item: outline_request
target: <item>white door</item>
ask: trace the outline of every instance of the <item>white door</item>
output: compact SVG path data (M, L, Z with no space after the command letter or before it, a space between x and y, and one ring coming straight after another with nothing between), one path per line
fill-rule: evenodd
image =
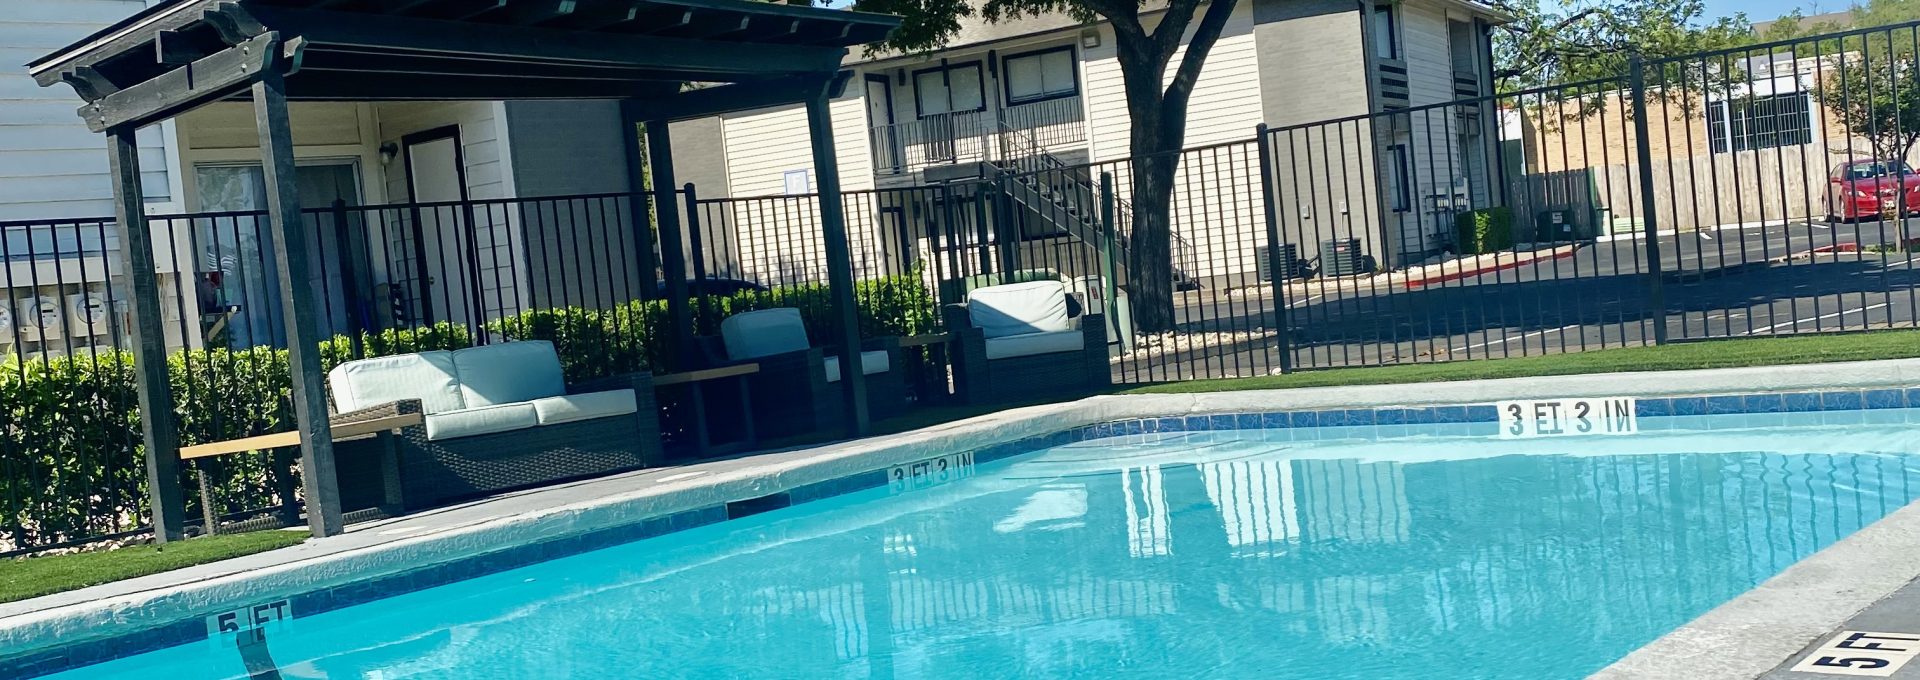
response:
M420 239L420 251L415 254L415 266L422 267L426 276L425 299L415 305L425 320L470 324L477 320L471 286L471 235L465 225L465 207L457 203L465 199L464 176L459 138L456 131L449 129L410 137L406 143L408 181L412 202L423 205L417 208L420 229L414 234Z

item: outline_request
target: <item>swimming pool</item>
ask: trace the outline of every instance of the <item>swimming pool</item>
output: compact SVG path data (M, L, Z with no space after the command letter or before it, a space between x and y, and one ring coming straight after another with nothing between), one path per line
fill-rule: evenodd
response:
M1500 440L1495 422L1141 432L1074 442L980 464L942 484L874 488L766 512L271 624L262 643L219 637L81 668L55 677L246 678L273 669L285 678L647 677L775 678L1258 677L1267 678L1582 677L1914 499L1920 492L1920 441L1908 410L1876 412L1765 414L1646 418L1637 436Z

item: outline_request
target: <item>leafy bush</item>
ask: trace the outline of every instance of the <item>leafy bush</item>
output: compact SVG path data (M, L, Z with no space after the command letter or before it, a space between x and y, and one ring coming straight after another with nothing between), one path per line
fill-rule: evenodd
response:
M1477 254L1494 252L1511 248L1514 244L1513 214L1506 206L1464 212L1456 216L1457 246L1461 254Z

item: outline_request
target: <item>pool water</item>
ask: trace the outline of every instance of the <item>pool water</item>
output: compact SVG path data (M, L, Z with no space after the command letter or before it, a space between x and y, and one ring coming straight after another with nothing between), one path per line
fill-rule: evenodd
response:
M252 677L315 678L1434 678L1573 678L1585 676L1906 503L1920 490L1920 439L1903 425L1648 433L1639 436L1517 442L1456 435L1367 442L1260 430L1137 436L1078 443L982 465L973 478L919 491L855 493L293 620L252 656ZM249 666L235 649L202 642L79 669L59 677L248 678Z

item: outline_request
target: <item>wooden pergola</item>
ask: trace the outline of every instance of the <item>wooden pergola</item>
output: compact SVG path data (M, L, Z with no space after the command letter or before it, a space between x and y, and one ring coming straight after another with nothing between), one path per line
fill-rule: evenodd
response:
M342 522L318 343L315 292L306 287L311 265L305 239L296 237L301 220L288 101L620 99L632 192L642 192L643 165L651 171L656 210L650 220L644 202L632 200L637 244L659 242L675 335L684 338L692 331L668 127L670 121L799 102L806 103L829 277L851 432L864 432L867 419L851 268L828 105L846 84L839 67L849 47L880 40L900 22L897 17L739 0L174 0L158 4L28 65L40 86L68 83L85 101L78 114L107 137L123 266L129 277L139 399L155 536L160 542L182 537L183 505L178 438L169 381L152 242L145 217L135 130L218 100L253 101L286 328L309 526L317 537L340 533ZM638 129L644 125L650 163L640 158ZM642 247L640 266L651 269L651 249Z

